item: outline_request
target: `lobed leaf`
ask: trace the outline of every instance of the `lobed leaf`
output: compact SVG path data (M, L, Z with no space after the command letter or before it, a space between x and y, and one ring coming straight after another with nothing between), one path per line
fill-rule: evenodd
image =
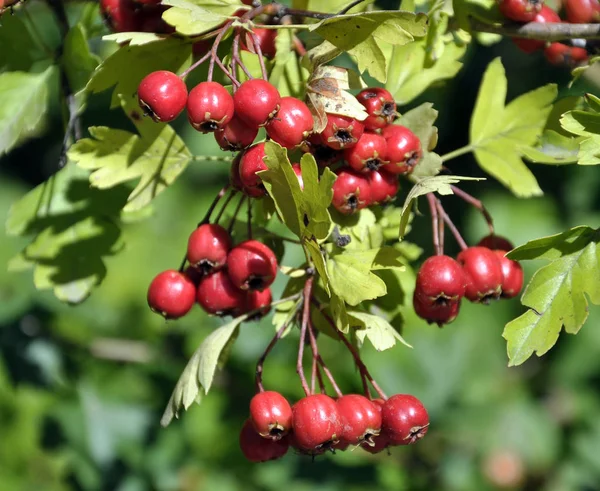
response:
M407 347L412 348L412 346L406 342L396 329L382 316L356 311L349 311L348 314L352 327L354 327L358 324L357 328L354 332L359 341L363 344L367 338L377 351L383 351L392 348L398 340Z
M167 5L171 7L161 17L181 34L189 36L209 31L219 26L225 22L238 10L244 8L238 0L163 0L161 5Z
M596 165L600 164L600 114L596 108L595 112L578 110L569 111L562 116L560 122L563 129L581 137L576 140L579 145L579 150L577 154L577 163L580 165ZM600 106L600 100L589 93L587 99L592 110L596 107Z

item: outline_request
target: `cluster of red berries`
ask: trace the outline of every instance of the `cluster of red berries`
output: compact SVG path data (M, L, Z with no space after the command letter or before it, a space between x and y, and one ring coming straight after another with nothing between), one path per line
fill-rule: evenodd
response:
M472 302L486 304L493 300L501 298L512 298L518 295L523 285L523 270L518 262L507 258L504 254L513 249L513 245L505 238L494 235L487 235L475 246L467 248L459 253L456 260L446 255L437 255L429 257L423 264L418 272L413 299L413 304L416 314L430 323L435 323L441 326L451 322L457 317L463 296Z
M161 34L168 34L174 32L174 28L163 21L162 14L170 7L160 5L160 0L100 0L100 9L107 25L114 32L145 32Z
M392 446L413 444L426 434L429 426L429 416L421 402L415 396L399 393L386 400L380 399L372 400L362 395L348 394L335 399L323 394L312 394L301 399L292 406L280 393L271 391L264 391L256 394L250 402L250 416L242 428L239 441L241 449L246 458L253 462L263 462L283 457L291 446L299 453L314 456L322 454L327 451L342 451L351 446L358 446L371 453L377 453Z
M276 256L269 247L256 240L247 240L233 247L229 231L216 224L201 224L189 237L186 258L190 266L184 271L167 270L158 274L150 284L147 297L148 303L152 310L159 313L168 319L175 319L187 314L196 301L207 313L222 316L228 315L237 316L256 311L256 317L262 317L269 312L272 299L270 287L276 276L278 266Z
M557 42L548 43L538 40L514 38L514 42L523 52L532 53L543 48L546 59L553 64L580 65L588 60L589 54L585 47ZM499 0L500 11L505 17L513 21L523 23L535 22L540 23L557 23L562 22L558 13L548 6L543 4L543 0ZM565 0L564 9L566 20L571 23L588 23L600 21L600 0Z

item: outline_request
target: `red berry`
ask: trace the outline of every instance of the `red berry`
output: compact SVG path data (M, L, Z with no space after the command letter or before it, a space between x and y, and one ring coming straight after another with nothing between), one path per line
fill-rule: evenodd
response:
M588 57L589 57L587 51L583 48L569 46L565 44L554 42L544 49L544 55L549 62L556 65L564 64L570 66L576 66L587 61Z
M540 11L536 15L533 22L544 23L554 23L561 22L561 20L557 13L551 8L546 5L543 5ZM544 47L545 42L536 40L516 38L512 38L517 47L526 53L531 53Z
M396 105L393 97L391 93L385 89L377 87L363 89L357 96L357 100L365 107L369 116L363 121L366 130L375 130L383 128L394 121L396 114Z
M157 71L149 74L142 80L138 88L138 96L140 107L154 120L158 122L168 122L174 120L182 111L185 107L188 96L186 85L180 77L173 72L165 71Z
M541 9L543 5L543 0L500 0L499 5L500 12L508 19L518 22L527 22L534 21L536 15Z
M262 291L271 285L275 279L278 266L276 257L274 253L267 245L255 240L247 240L233 248L229 253L227 260L228 273L234 286L242 290L257 290Z
M266 81L261 79L253 79L242 83L235 93L233 97L235 112L238 117L248 125L257 127L266 124L276 113L279 107L281 97L278 91L273 85Z
M502 285L502 298L512 298L518 295L522 289L524 278L523 270L519 262L510 259L505 257L506 251L502 250L495 250L494 252L500 261L503 276Z
M257 463L264 462L281 458L286 454L289 448L289 442L287 438L275 440L263 438L255 431L250 419L248 419L242 428L239 439L240 448L248 461Z
M380 434L372 438L371 441L364 441L360 444L361 448L372 454L376 454L381 452L389 446L389 441L385 431L381 428ZM381 416L383 406L386 402L382 399L375 399L371 401L375 406Z
M485 247L494 250L499 249L505 251L511 251L514 247L510 241L504 237L496 235L491 234L482 238L477 245L481 247Z
M326 126L320 135L322 143L336 150L350 148L356 144L363 134L365 125L356 119L340 115L328 114Z
M357 445L366 440L371 440L371 438L379 434L381 429L381 411L372 401L361 395L355 394L349 394L338 398L336 402L339 414L343 427L340 437L343 440L353 445Z
M136 9L135 3L131 0L100 0L100 11L110 29L115 32L131 32L138 31L140 26L140 18Z
M216 82L202 82L190 91L187 103L188 118L192 126L197 130L203 133L213 132L227 125L232 119L234 112L233 98L225 88L220 84Z
M417 315L428 322L429 324L434 323L441 327L454 321L458 315L460 308L461 299L455 300L450 300L436 301L432 300L423 294L419 289L415 289L413 297L413 307Z
M321 138L320 134L313 134L303 143L302 150L306 153L311 153L319 166L329 166L339 161L342 157L342 152L323 144Z
M227 230L216 224L202 224L191 234L188 241L187 256L187 260L204 275L212 273L225 265L228 253L231 247L231 238Z
M250 317L249 320L259 320L270 312L272 300L272 293L270 288L267 288L261 291L247 291L244 306L242 313L246 313L257 310L257 313Z
M371 200L372 204L382 204L393 200L398 192L400 185L397 175L381 171L371 171L367 176L371 192Z
M371 203L371 191L368 179L363 174L347 168L343 168L336 171L337 178L333 185L333 194L332 205L341 213L347 215L351 214L370 205Z
M257 43L260 48L262 54L268 58L274 58L276 54L276 46L275 42L276 40L277 30L273 29L255 28L253 30L256 37ZM257 49L255 47L254 38L250 33L246 33L244 43L242 43L242 49L249 51L253 53L257 53Z
M158 313L168 319L176 319L183 316L188 313L194 304L196 288L192 280L183 273L173 270L167 270L157 275L151 282L147 295L148 304L153 311Z
M241 150L251 145L254 141L258 132L258 128L254 126L249 126L247 125L235 115L234 115L230 122L222 128L215 131L215 138L221 149L228 151L236 151Z
M297 177L299 182L300 188L302 190L304 189L303 176L302 178L301 168L300 164L296 163L294 163L293 165L292 163L292 168Z
M277 392L271 391L265 391L257 394L253 397L250 403L250 418L254 428L261 437L279 440L289 432L292 428L292 410L290 404L282 395Z
M419 270L416 280L416 289L421 297L430 301L442 304L447 302L460 300L465 294L467 279L460 264L451 257L444 255L436 255L428 258L423 264Z
M378 170L382 165L387 163L387 143L383 136L373 133L364 133L355 145L344 150L344 158L350 167L357 171L366 172Z
M326 449L337 442L340 438L343 428L335 400L328 396L323 394L314 394L301 399L292 407L294 436L295 442L301 450L311 452Z
M382 134L386 141L387 145L387 156L388 164L382 166L382 170L396 174L408 174L412 172L422 157L422 150L419 138L409 129L403 126L397 125L390 125L383 129Z
M283 147L290 149L295 147L303 142L309 135L313 128L314 123L312 115L307 105L300 100L293 97L282 97L280 101L280 107L275 117L270 120L266 126L267 133L271 140L278 143Z
M221 316L230 315L235 316L240 314L244 310L245 297L244 292L236 288L231 281L226 271L220 270L202 278L198 286L196 299L200 305L207 313Z
M476 246L470 247L460 252L456 259L462 266L467 280L465 293L465 297L473 302L489 303L490 300L499 298L501 293L501 288L503 276L502 269L499 259L490 249L483 247Z
M139 31L143 32L147 32L159 34L169 34L175 32L175 28L167 23L162 19L162 14L170 7L166 6L152 5L149 4L139 11L140 23Z
M259 197L265 195L266 191L259 176L255 173L268 169L264 161L265 154L264 143L258 143L244 151L241 158L239 166L239 173L242 186L244 193L252 197Z
M600 2L597 0L564 0L564 6L568 22L573 23L596 23L600 21Z
M412 395L404 394L396 394L389 398L385 403L382 409L382 426L387 435L389 440L392 445L406 445L414 443L421 438L427 433L429 425L429 417L427 412L421 401Z

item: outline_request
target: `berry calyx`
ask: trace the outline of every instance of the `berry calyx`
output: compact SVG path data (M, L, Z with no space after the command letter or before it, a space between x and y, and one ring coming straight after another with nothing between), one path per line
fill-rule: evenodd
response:
M462 265L466 278L466 282L465 297L472 302L489 303L492 299L496 299L500 297L503 277L501 264L497 256L490 249L478 246L474 246L461 251L457 257L457 261Z
M397 394L390 397L384 404L382 410L382 426L388 438L390 444L395 445L406 445L415 443L427 433L429 425L429 417L427 412L420 400L413 396L406 394Z
M295 444L302 450L308 452L318 452L329 448L339 440L343 429L338 410L335 400L328 396L323 394L314 394L301 399L292 407L294 436Z
M516 22L530 22L535 20L536 15L541 9L543 5L543 0L500 0L499 7L500 12L507 18Z
M387 143L383 136L373 133L364 133L355 145L344 150L344 158L350 167L357 171L362 172L376 171L383 165L387 163Z
M409 129L403 126L397 125L390 125L383 129L382 134L386 141L387 145L387 159L389 163L381 167L384 171L396 174L408 174L412 172L422 157L422 150L419 138Z
M254 429L261 437L275 440L279 440L289 432L292 428L292 409L288 401L282 395L277 392L271 391L265 391L257 394L253 397L250 403L250 416Z
M467 279L460 264L451 257L444 255L436 255L428 258L421 267L417 275L415 290L419 296L432 302L440 305L459 300L465 295Z
M187 255L187 261L193 266L203 275L209 274L221 268L225 265L228 253L231 248L231 238L227 230L216 224L202 224L191 234L188 240Z
M501 294L502 298L512 298L517 296L520 292L523 286L524 278L523 270L519 262L510 259L505 257L506 251L502 250L495 250L493 251L499 259L501 265L503 278L501 288L502 293Z
M371 204L382 204L393 201L399 190L400 186L399 180L397 175L388 173L383 171L371 171L367 176L371 192Z
M543 48L545 45L544 41L535 40L518 38L512 38L516 46L522 51L526 53L531 53ZM535 15L534 22L541 23L554 23L561 22L559 15L551 8L546 5L543 5L540 11Z
M382 428L380 433L369 440L365 440L360 444L361 448L370 453L375 454L379 453L388 447L390 443L386 434ZM381 416L383 406L386 402L384 400L379 398L371 401L374 405Z
M364 396L356 394L349 394L338 398L336 402L343 429L340 436L341 440L353 445L357 445L366 440L370 441L381 432L381 410L371 401Z
M234 114L234 115L227 125L215 131L215 139L222 150L229 151L236 151L241 150L251 145L254 141L258 132L258 128L254 126L249 126L240 119Z
M187 103L187 111L190 124L197 130L203 133L213 132L227 125L232 119L234 112L233 98L225 88L219 83L206 81L199 84L190 91Z
M155 121L160 122L169 122L175 119L184 109L188 98L187 87L181 78L175 73L168 71L155 71L146 76L140 83L138 90L138 98L140 106L144 111L148 115Z
M355 145L363 135L364 129L364 125L356 119L341 115L327 114L327 124L320 135L321 140L323 144L335 150L339 150L349 148Z
M245 150L241 157L239 165L239 174L243 192L252 197L259 197L265 195L266 191L259 176L255 173L268 169L264 161L265 154L264 143L259 143Z
M370 205L371 203L371 191L368 179L363 174L347 168L342 168L336 172L337 178L333 185L333 195L332 204L341 214L349 215Z
M266 81L261 79L253 79L244 82L239 86L233 97L235 112L238 117L248 125L258 127L267 123L276 113L279 107L281 97L278 91L273 85Z
M437 302L431 300L420 292L417 288L413 295L413 307L417 315L421 318L427 321L428 325L434 323L441 327L454 321L458 315L460 308L460 300Z
M175 270L167 270L158 274L152 281L148 290L147 297L148 305L154 312L158 313L167 319L176 319L181 317L188 313L194 304L196 292L196 288L192 280L183 273Z
M287 438L277 440L262 438L255 430L249 418L244 424L240 433L239 441L240 449L248 461L256 463L264 462L281 458L286 454L289 448L289 442Z
M197 289L196 299L199 304L207 313L220 316L230 315L235 316L240 314L244 307L245 301L245 293L235 287L225 270L222 269L201 279Z
M392 123L396 116L396 105L393 97L391 93L385 89L377 87L363 89L355 98L367 109L368 116L363 122L366 130L372 131L383 128Z
M233 248L229 253L227 260L228 273L232 283L235 287L241 290L255 290L262 291L271 285L275 279L278 266L276 257L273 251L266 245L256 240L247 240Z
M280 108L276 115L270 120L266 126L266 130L269 138L283 147L290 149L295 147L303 142L310 134L313 128L314 123L312 115L307 105L302 101L293 97L282 97L280 101Z

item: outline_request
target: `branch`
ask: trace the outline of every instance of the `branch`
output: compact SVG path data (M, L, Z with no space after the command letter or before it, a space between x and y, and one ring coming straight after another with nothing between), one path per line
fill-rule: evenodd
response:
M600 24L581 24L559 23L545 23L531 22L524 25L520 24L514 24L494 25L485 23L470 17L470 24L473 31L500 34L504 36L545 41L557 41L576 38L583 39L600 39Z

